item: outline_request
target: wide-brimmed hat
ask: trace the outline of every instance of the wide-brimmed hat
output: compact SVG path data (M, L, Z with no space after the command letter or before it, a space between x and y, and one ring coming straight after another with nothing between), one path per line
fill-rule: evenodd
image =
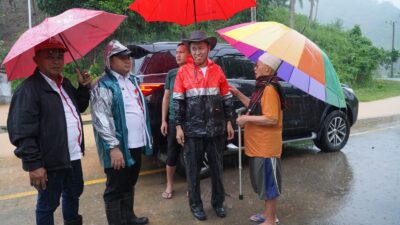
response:
M210 50L214 49L217 43L217 38L215 37L207 37L206 33L204 31L198 30L194 30L196 31L191 32L190 37L189 39L183 39L182 42L186 43L189 47L191 42L201 42L203 41L209 44L210 46Z

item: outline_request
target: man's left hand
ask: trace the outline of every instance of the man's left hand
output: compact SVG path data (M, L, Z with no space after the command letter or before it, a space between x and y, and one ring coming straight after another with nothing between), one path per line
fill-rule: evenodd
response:
M92 80L92 79L89 73L85 72L81 73L81 71L77 68L75 68L77 75L78 80L81 85L85 86L89 86L91 84Z
M228 121L227 124L227 140L232 140L234 137L234 129L233 129L231 121Z

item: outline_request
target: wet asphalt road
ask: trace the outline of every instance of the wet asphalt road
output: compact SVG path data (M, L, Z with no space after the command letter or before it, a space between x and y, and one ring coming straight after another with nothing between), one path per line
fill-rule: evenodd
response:
M361 133L353 133L347 145L341 152L331 153L322 153L308 143L285 147L282 162L283 176L283 193L279 200L278 213L282 225L329 225L400 224L400 124L388 125ZM189 212L186 196L186 184L184 179L176 176L175 195L172 200L162 200L161 195L165 185L165 176L156 160L146 158L142 171L150 171L139 178L136 195L135 210L138 215L149 216L151 224L247 224L253 224L247 219L253 214L262 210L263 202L258 200L250 187L247 164L244 164L243 178L244 200L238 200L237 158L229 157L225 159L224 181L227 195L225 204L228 210L228 217L224 219L217 218L210 205L210 179L204 179L201 186L204 205L209 220L202 222L196 221ZM32 188L28 184L28 175L21 171L20 162L11 154L0 155L0 225L34 225L34 207L36 198ZM104 186L104 174L99 166L95 148L89 141L86 157L83 162L85 180L87 184L81 199L81 212L84 218L84 224L106 225L102 197ZM62 224L60 209L56 213L56 224ZM86 134L90 133L90 127L85 126Z

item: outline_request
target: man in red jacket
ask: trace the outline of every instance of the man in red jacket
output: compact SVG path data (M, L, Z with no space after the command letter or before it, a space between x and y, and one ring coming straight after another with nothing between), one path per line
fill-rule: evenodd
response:
M192 56L187 58L187 64L180 67L175 82L173 96L177 138L178 143L184 146L186 162L186 170L189 192L189 200L190 208L195 218L202 220L206 219L200 194L200 180L199 176L204 154L207 153L208 160L210 164L212 183L212 190L211 203L218 217L226 217L226 212L223 205L225 193L222 180L223 166L223 153L226 143L226 139L233 139L234 133L231 122L233 118L232 99L232 95L229 90L229 86L225 76L221 68L208 58L208 53L215 47L217 40L215 37L207 37L205 33L201 31L195 31L191 33L190 39L183 41L188 43L189 49Z

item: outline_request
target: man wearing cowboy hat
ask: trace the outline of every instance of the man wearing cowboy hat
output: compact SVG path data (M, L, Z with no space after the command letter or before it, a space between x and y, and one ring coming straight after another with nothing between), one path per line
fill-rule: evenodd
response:
M11 141L17 148L14 152L16 156L22 159L23 169L29 172L30 184L36 188L38 192L36 208L36 225L54 225L54 212L60 204L60 196L62 200L62 212L65 225L82 225L82 217L79 213L79 198L83 191L83 180L81 160L84 150L83 132L80 114L85 111L89 103L89 94L91 79L87 73L81 74L77 69L79 87L75 88L67 78L63 77L62 72L64 65L64 55L67 50L63 44L54 38L45 41L34 47L35 54L33 59L37 66L34 74L24 81L17 89L13 96L7 122L9 136Z
M186 162L186 170L189 194L189 204L194 217L200 220L204 220L207 218L203 208L200 192L200 179L199 175L204 155L205 152L210 164L212 183L212 190L211 203L218 217L226 217L226 212L223 205L225 194L222 180L223 166L223 155L226 139L233 139L234 133L231 122L233 118L232 98L226 78L221 68L208 58L208 53L216 46L217 40L215 37L207 37L205 33L201 31L192 31L190 39L182 40L188 44L191 55L187 60L187 64L180 67L175 82L173 94L175 118L177 133L177 139L178 143L184 146Z

